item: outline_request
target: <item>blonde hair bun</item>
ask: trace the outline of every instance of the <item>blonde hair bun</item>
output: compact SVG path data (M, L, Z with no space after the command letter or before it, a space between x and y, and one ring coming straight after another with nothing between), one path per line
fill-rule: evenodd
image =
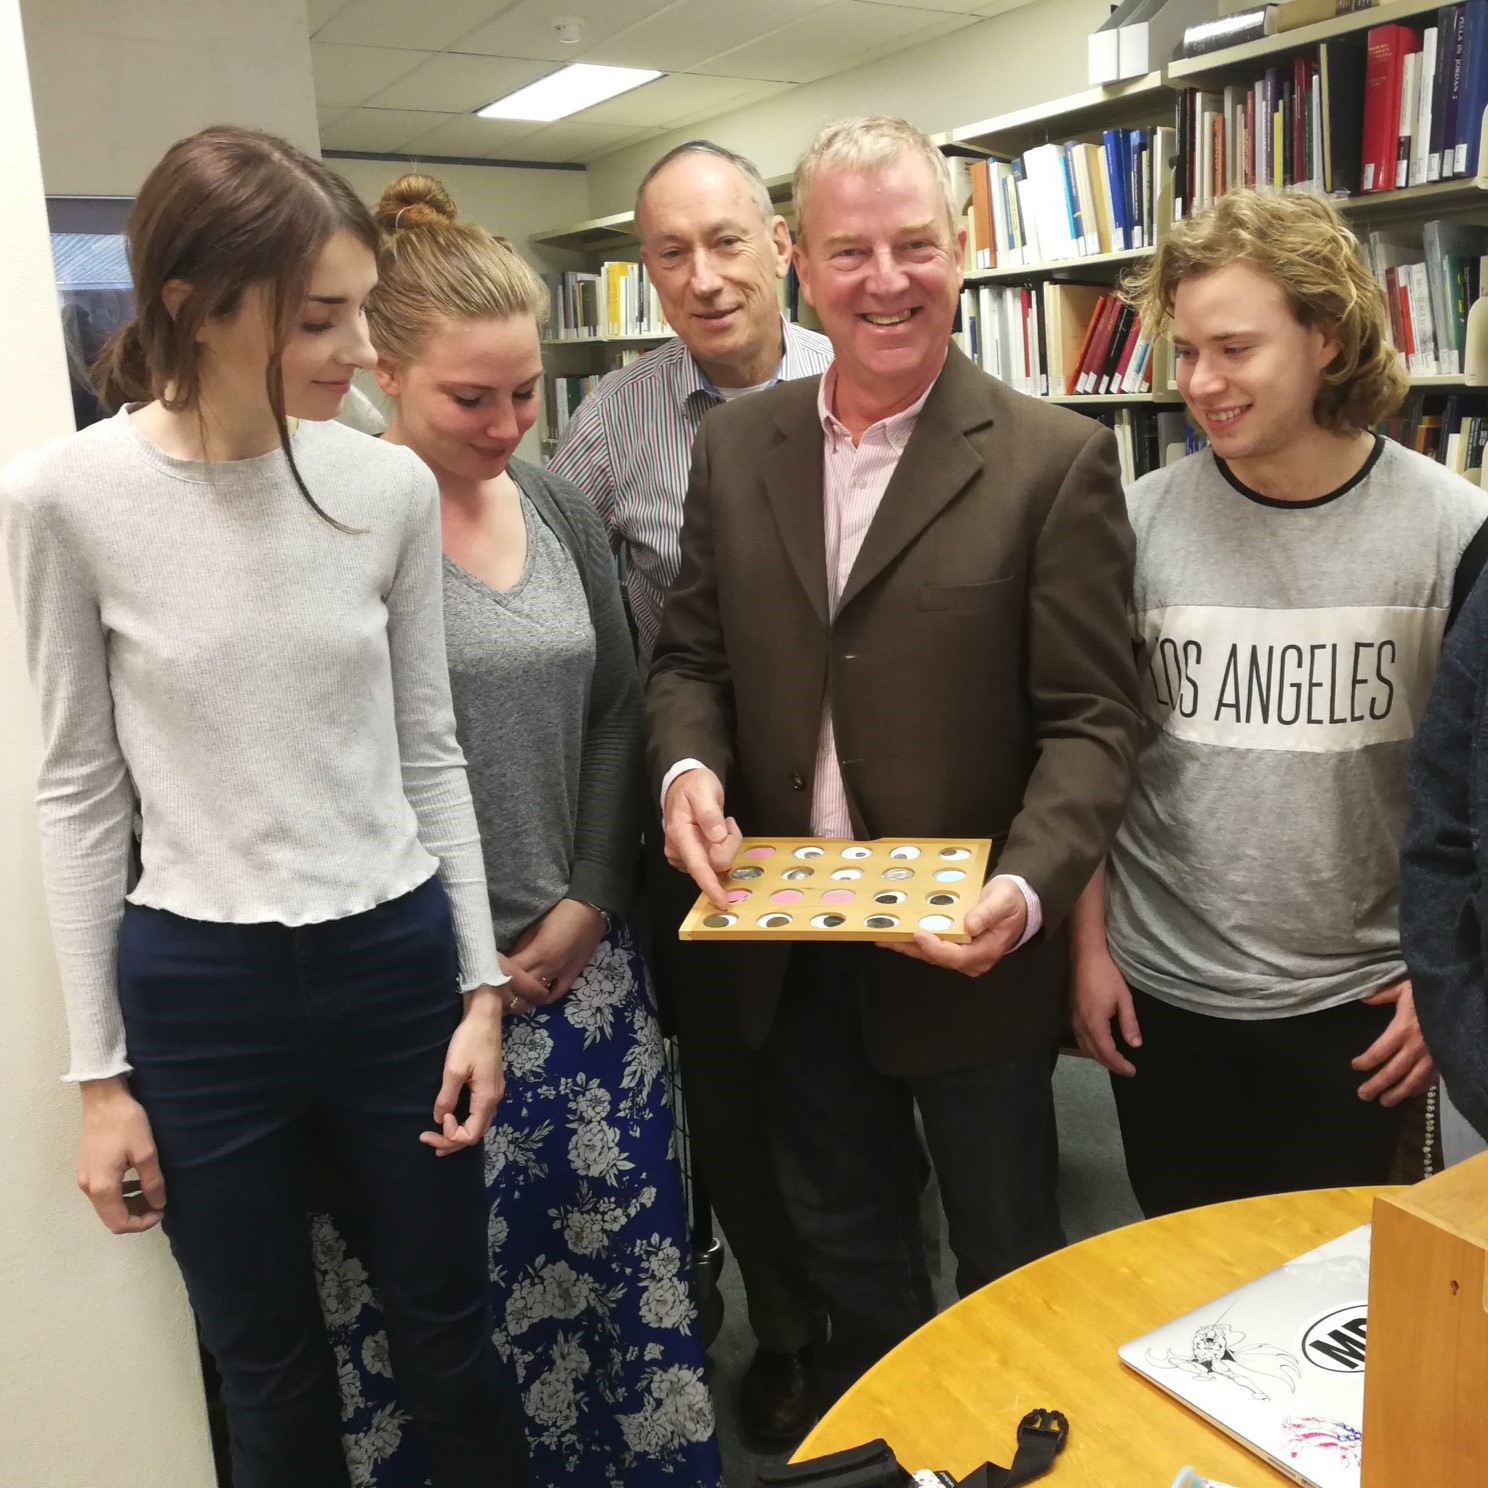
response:
M454 200L441 182L422 173L408 173L397 179L385 189L375 209L374 215L380 226L387 231L451 224L458 220L458 212Z

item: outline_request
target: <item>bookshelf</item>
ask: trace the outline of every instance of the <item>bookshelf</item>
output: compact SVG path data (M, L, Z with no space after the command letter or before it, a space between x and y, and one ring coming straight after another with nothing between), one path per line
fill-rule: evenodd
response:
M1045 262L1029 265L987 270L968 270L965 275L966 283L981 283L1012 282L1045 277L1053 278L1072 272L1096 272L1131 267L1151 257L1154 250L1143 248Z
M1409 21L1413 17L1431 17L1440 7L1436 0L1391 0L1384 4L1199 56L1170 62L1164 74L1169 87L1205 86L1233 81L1236 71L1247 69L1257 62L1293 56L1306 51L1319 42L1368 30L1383 24Z
M561 337L545 337L540 344L546 348L566 348L610 345L642 347L660 345L673 338L671 332L650 334L613 336L607 335Z
M935 142L992 162L1009 162L1046 145L1099 145L1106 130L1147 130L1153 143L1152 237L1159 238L1174 218L1170 157L1157 148L1157 128L1166 151L1184 91L1249 87L1270 67L1288 69L1293 58L1317 59L1319 44L1343 37L1359 37L1378 26L1401 23L1420 31L1439 24L1442 5L1436 0L1387 0L1384 4L1188 59L1176 60L1142 77L1085 90L965 124L937 137ZM1434 221L1488 224L1488 150L1479 148L1480 175L1333 198L1367 244L1374 234L1407 238ZM1147 246L966 269L965 279L972 305L986 306L981 294L1026 286L1041 303L1049 286L1066 281L1113 285L1155 251L1150 239ZM1178 403L1170 353L1164 341L1153 350L1146 392L1061 394L1051 385L1048 400L1110 418L1114 409L1141 419L1143 409L1171 408ZM590 254L634 252L634 223L630 214L619 214L534 235L533 243ZM1476 392L1460 374L1413 374L1410 383L1415 400ZM783 202L789 191L788 177L770 181L773 199ZM605 346L604 337L577 344Z
M1130 127L1156 121L1166 122L1173 107L1170 92L1162 72L1153 72L1139 78L1095 88L957 128L938 138L936 143L967 145L996 156L1014 156L1039 145L1108 128Z

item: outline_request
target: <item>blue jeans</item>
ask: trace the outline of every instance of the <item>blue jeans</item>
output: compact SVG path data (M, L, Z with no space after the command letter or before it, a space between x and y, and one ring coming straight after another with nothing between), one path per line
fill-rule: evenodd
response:
M305 925L199 923L153 908L127 905L120 931L118 981L135 1093L150 1119L167 1189L164 1226L206 1344L222 1375L236 1488L336 1488L349 1480L342 1452L336 1366L317 1297L309 1234L307 1153L318 1146L332 1154L336 1182L356 1213L363 1256L382 1295L399 1398L420 1431L434 1488L514 1488L528 1481L525 1447L513 1385L493 1346L488 1308L487 1220L480 1147L441 1160L417 1139L431 1124L446 1048L460 1015L456 955L446 893L436 877L400 898L339 920Z
M802 944L792 948L783 997L765 1048L771 1072L770 1126L783 1194L813 1286L829 1314L831 1335L817 1374L824 1408L892 1348L935 1314L919 1214L922 1159L913 1121L917 1107L940 1188L960 1296L1064 1244L1056 1194L1058 1158L1051 1081L1055 1050L927 1076L896 1078L874 1068L863 1044L859 1003L866 957L891 954L874 946Z

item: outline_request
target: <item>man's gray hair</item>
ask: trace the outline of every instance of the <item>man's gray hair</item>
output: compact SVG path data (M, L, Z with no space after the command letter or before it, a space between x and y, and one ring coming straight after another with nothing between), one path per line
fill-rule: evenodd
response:
M677 159L692 155L708 155L724 160L740 172L750 187L752 196L767 230L777 212L768 188L759 170L748 158L708 140L700 139L686 142L668 151L653 164L642 179L636 193L635 218L640 226L642 203L647 187L660 172Z
M884 168L904 153L917 154L927 162L939 187L945 207L947 223L953 235L960 225L961 205L956 200L950 169L944 156L924 133L902 118L883 116L863 116L843 119L829 124L820 130L796 166L793 181L796 239L804 242L806 234L806 204L812 184L823 168L870 172Z

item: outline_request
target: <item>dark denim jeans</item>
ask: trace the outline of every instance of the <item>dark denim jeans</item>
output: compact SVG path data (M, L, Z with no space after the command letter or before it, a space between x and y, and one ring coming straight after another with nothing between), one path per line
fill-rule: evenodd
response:
M383 1298L398 1397L417 1425L434 1488L510 1488L527 1483L526 1452L513 1384L492 1343L482 1155L478 1147L441 1160L417 1139L429 1127L446 1049L461 1012L448 902L437 877L398 899L340 920L304 925L199 923L154 908L126 905L119 941L119 987L136 1095L149 1115L168 1192L164 1226L207 1345L222 1374L236 1488L334 1488L345 1483L335 1362L326 1337L312 1266L307 1205L307 1156L313 1148L331 1152L337 1181L357 1219L361 1253Z
M831 1336L818 1378L825 1407L884 1354L935 1314L918 1208L924 1168L913 1121L916 1106L940 1188L961 1296L1065 1243L1056 1194L1058 1158L1052 1094L1053 1049L1001 1063L906 1079L886 1075L871 1065L863 1043L859 1002L865 957L891 954L871 945L818 946L807 943L793 948L784 995L765 1049L771 1066L771 1126L781 1185L813 1285L830 1315Z

